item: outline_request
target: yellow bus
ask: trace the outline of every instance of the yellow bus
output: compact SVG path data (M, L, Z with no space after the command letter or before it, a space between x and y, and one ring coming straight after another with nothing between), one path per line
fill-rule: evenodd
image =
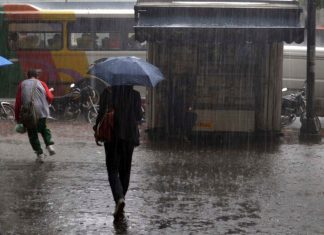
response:
M24 78L26 71L30 68L34 68L39 71L41 80L45 81L49 86L54 88L57 96L65 94L72 82L82 86L90 83L99 93L107 85L100 80L87 74L90 65L97 61L114 56L136 56L146 59L146 43L140 43L134 40L134 2L71 3L48 3L44 2L29 4L4 4L0 6L0 28L2 32L0 36L0 54L14 62L14 65L1 68L0 72L1 80L0 97L14 97L17 83Z

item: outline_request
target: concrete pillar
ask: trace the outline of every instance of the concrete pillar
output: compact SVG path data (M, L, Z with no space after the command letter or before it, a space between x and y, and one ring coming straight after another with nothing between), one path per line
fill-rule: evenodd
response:
M263 58L261 66L260 76L256 83L256 132L279 132L281 128L280 124L281 108L281 101L282 93L281 95L282 83L282 71L283 49L283 43L274 43L270 44L259 45L261 49L262 47Z

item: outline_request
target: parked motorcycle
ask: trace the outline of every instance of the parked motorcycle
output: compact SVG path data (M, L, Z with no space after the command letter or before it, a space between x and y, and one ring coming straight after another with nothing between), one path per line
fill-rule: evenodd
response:
M296 117L300 117L306 110L305 88L298 90L290 91L289 92L287 88L283 88L282 90L283 94L282 98L281 117L281 124L283 127L288 125L294 122L296 118Z
M93 111L89 111L96 108L93 102L93 98L96 95L94 90L89 86L87 86L81 89L77 87L72 83L70 87L71 91L67 94L61 97L55 97L50 107L50 114L51 118L56 119L70 120L74 120L78 119L81 114L83 113L88 122L91 122L89 113Z
M1 102L0 105L0 119L3 120L9 120L14 123L15 121L15 115L14 108L10 103L6 102Z
M98 113L99 107L100 106L92 103L92 107L89 110L87 114L87 119L89 123L94 124L95 124Z

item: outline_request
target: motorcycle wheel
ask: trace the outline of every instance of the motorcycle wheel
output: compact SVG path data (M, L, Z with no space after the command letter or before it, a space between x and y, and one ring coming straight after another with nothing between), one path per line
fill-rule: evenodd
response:
M70 107L66 107L65 112L64 110L63 118L68 121L72 121L77 120L80 115L81 111L80 109L76 110L74 110Z
M100 95L98 91L92 88L91 92L91 96L92 102L96 105L98 104L100 99Z
M100 96L100 95L104 89L108 84L104 81L98 78L85 78L81 80L75 85L81 89L87 86L90 86L93 90L95 93L93 97L92 96L92 100L95 105L99 104Z
M11 105L5 104L3 104L3 111L2 109L3 114L3 118L7 120L10 120L13 124L15 121L15 114L14 109Z
M92 105L89 99L91 99L93 104L96 105L99 103L100 95L96 90L91 87L89 87L90 91L89 89L89 97L87 101L82 104L83 108L90 109Z
M94 106L93 108L89 109L87 115L87 121L91 124L95 124L97 116L97 110Z

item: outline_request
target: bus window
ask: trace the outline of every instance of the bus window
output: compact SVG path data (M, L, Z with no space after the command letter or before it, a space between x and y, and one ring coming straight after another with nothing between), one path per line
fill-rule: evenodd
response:
M69 48L73 50L123 50L127 49L127 32L131 31L135 22L131 19L127 19L121 18L122 19L101 18L97 19L91 18L80 18L75 21L68 24L69 44Z
M70 36L70 49L83 50L120 50L121 48L121 37L119 32L108 32L106 33L71 33Z
M146 42L141 43L135 40L135 33L128 33L127 44L127 49L130 50L145 50L146 48Z
M58 33L48 33L47 35L46 33L46 38L45 40L46 44L46 48L48 48L54 50L58 50L62 48L62 34Z
M19 38L18 41L18 48L21 49L43 49L44 47L44 38L41 36L44 36L40 33L18 33Z
M96 50L98 49L98 45L97 40L98 42L98 36L94 33L89 33L85 32L83 33L71 33L70 36L70 42L69 44L71 49L88 50Z
M41 50L62 49L62 25L59 23L9 23L8 45L11 50ZM53 44L50 39L54 40L54 36L56 41L60 40L60 44L56 43L55 48L51 46Z
M117 49L121 49L121 37L119 32L112 32L108 33L106 37L105 37L101 40L102 44L101 45L103 49L107 49L112 50Z
M10 32L9 35L8 41L9 49L12 50L17 50L19 48L18 44L19 36L17 32Z

